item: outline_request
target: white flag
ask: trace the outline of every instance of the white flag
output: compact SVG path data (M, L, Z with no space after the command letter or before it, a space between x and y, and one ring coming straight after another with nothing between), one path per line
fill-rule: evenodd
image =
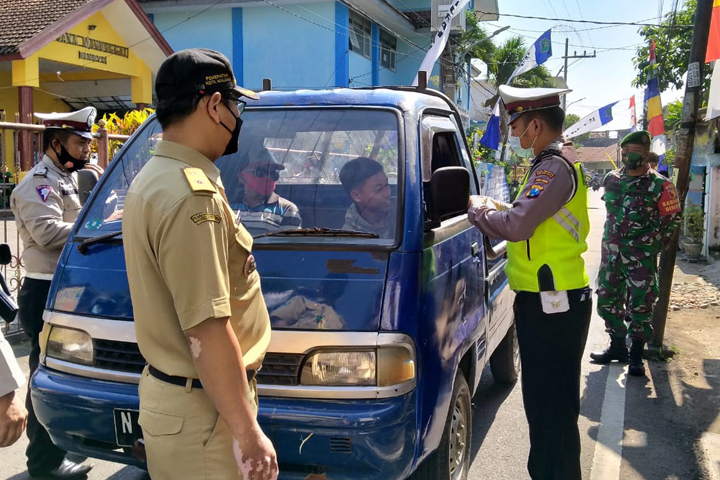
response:
M450 33L452 20L459 12L463 11L464 7L468 4L470 0L455 0L449 7L448 12L443 20L440 28L435 35L433 45L427 53L418 71L426 71L430 75L436 62L447 44ZM418 74L413 81L413 86L418 86Z
M711 81L708 105L705 120L708 121L718 117L720 117L720 68L717 67L720 62L716 60Z
M569 127L563 132L563 136L568 139L576 137L597 129L613 120L612 113L612 107L618 102L614 102L591 113Z

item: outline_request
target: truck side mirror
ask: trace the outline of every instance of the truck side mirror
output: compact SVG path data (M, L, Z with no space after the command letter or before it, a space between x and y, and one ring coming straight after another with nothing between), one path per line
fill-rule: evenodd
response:
M10 247L8 244L2 243L0 246L0 265L6 265L10 264L12 260L12 256Z
M469 205L470 189L470 174L467 169L460 167L443 167L437 169L433 174L431 178L430 192L431 198L431 219L437 223L449 218L466 213Z
M79 195L81 205L84 205L91 192L97 183L99 179L97 173L92 170L81 169L83 170L78 170L77 175Z

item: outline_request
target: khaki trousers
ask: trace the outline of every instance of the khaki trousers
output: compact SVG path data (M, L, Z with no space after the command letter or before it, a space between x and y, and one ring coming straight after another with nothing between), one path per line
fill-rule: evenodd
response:
M159 380L149 374L146 366L141 378L139 389L140 406L139 423L143 431L149 473L153 480L244 480L238 470L232 450L232 436L225 422L220 416L204 390L174 385ZM251 391L248 398L254 406L257 414L257 393L256 380L250 383Z

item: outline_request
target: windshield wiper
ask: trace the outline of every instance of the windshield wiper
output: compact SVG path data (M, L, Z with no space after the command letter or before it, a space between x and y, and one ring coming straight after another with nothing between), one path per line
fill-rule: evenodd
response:
M77 246L78 251L84 254L89 246L96 244L103 243L115 238L122 234L122 231L117 231L115 232L109 233L92 237L86 238Z
M379 235L374 233L351 230L334 229L326 228L316 228L307 228L288 230L283 230L261 234L253 237L255 239L273 236L342 236L368 238L379 238Z

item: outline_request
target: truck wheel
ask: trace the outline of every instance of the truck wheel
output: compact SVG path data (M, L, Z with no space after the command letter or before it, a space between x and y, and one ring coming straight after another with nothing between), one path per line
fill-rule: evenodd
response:
M412 480L466 480L470 465L472 421L472 413L470 391L462 372L459 369L455 379L450 407L443 435L438 449L434 452L423 462L412 476Z
M515 323L513 322L505 337L498 346L490 358L490 363L491 371L495 380L500 383L512 383L517 380L520 369L520 355Z

